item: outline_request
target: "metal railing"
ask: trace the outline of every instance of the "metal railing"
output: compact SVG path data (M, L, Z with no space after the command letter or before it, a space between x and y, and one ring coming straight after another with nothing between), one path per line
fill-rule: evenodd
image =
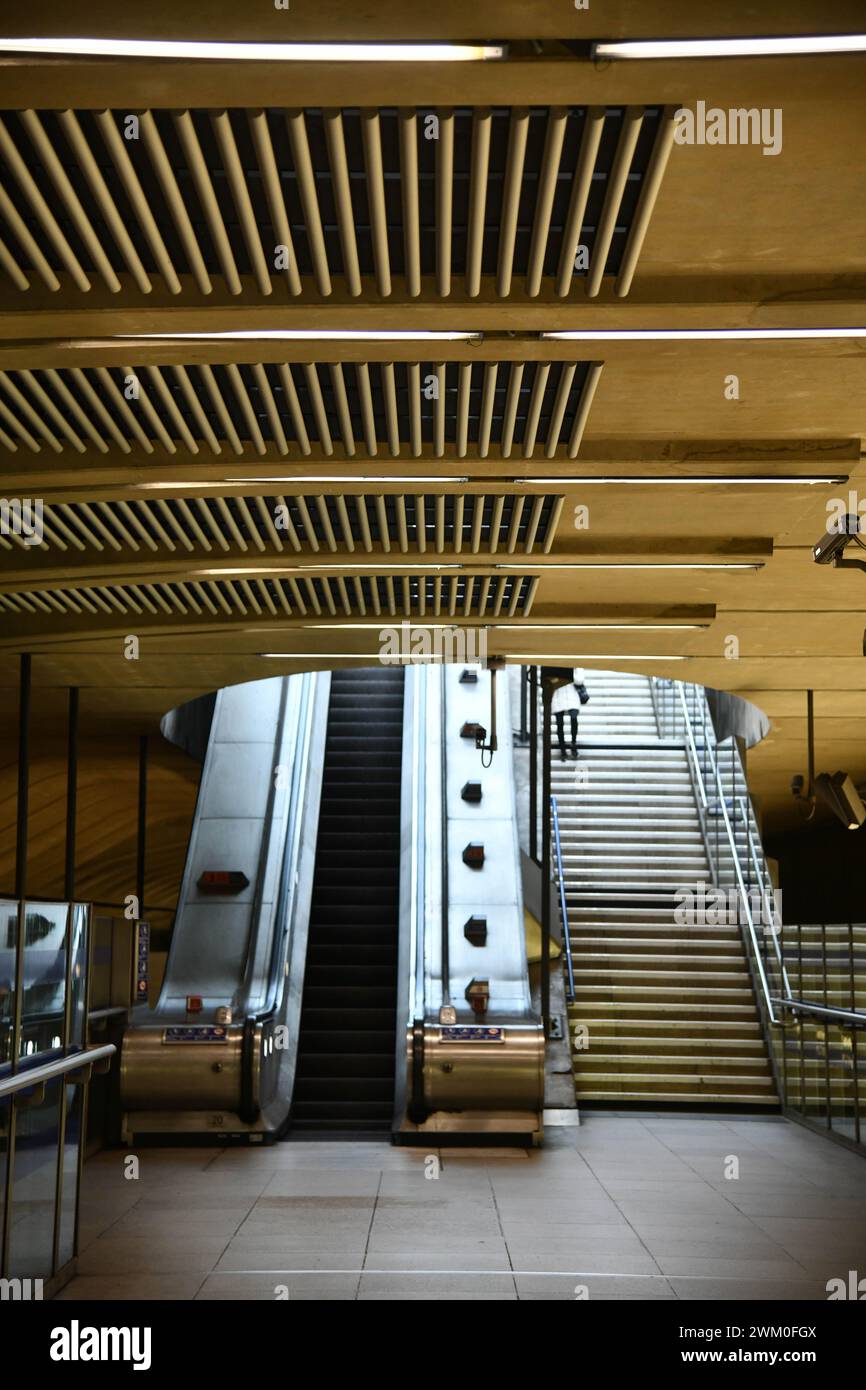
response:
M778 953L775 913L769 915L762 909L767 900L763 870L755 859L755 886L762 904L761 917L765 929L760 938L755 925L751 876L753 869L751 826L752 808L740 791L746 792L745 779L736 746L732 741L730 788L724 786L710 713L704 688L679 682L667 682L674 703L665 700L668 690L658 691L659 682L653 679L656 695L655 703L660 736L682 737L685 746L713 885L719 891L729 884L735 893L737 923L743 932L750 971L767 1025L780 1023L773 1001L768 968L766 935L771 937ZM781 955L777 956L782 994L789 994Z
M575 993L573 963L565 888L557 799L554 795L550 797L553 830L556 870L559 893L563 945L565 950L567 977L567 1003L573 1002Z
M704 687L652 677L651 692L660 737L682 740L686 751L712 883L717 893L732 891L773 1071L785 1113L858 1147L865 1136L861 1122L861 1083L857 1036L866 1025L866 1011L857 1005L866 1002L866 927L785 926L782 920L735 739L717 742ZM847 931L843 951L837 933ZM862 962L864 983L861 987L857 969ZM823 1002L812 997L816 989L823 994ZM866 1064L866 1044L860 1048ZM796 933L796 951L790 944Z
M34 1088L39 1094L33 1099L28 1098L28 1104L39 1104L44 1097L45 1088L51 1081L109 1059L117 1050L115 1044L103 1044L75 1053L38 1066L27 1068L0 1078L0 1099Z
M776 999L784 1021L771 1040L781 1078L781 1093L786 1114L861 1152L866 1148L866 1121L863 1114L866 1097L866 975L866 924L802 924L782 925L780 945L792 985L787 995Z

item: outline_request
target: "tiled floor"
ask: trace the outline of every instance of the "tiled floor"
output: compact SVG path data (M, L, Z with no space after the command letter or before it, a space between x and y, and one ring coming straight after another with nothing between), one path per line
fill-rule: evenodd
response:
M400 1149L377 1143L286 1143L262 1150L142 1149L138 1179L124 1178L124 1151L103 1152L86 1167L79 1274L60 1296L66 1299L139 1298L188 1299L600 1299L827 1299L826 1280L866 1269L866 1164L860 1156L776 1118L589 1116L579 1128L549 1129L542 1151Z

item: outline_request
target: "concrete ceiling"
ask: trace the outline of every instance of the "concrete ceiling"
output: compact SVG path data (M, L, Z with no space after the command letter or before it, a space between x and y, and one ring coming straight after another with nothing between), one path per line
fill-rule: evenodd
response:
M333 0L306 14L208 5L209 39L511 40L505 63L341 65L0 58L0 493L45 501L45 544L0 536L0 707L13 712L18 652L31 651L46 720L57 703L47 688L81 685L85 719L145 729L174 704L216 686L378 652L378 628L407 618L486 630L489 651L520 660L535 654L686 679L741 693L767 711L773 732L749 758L754 790L774 826L792 816L788 780L805 766L805 690L815 689L817 764L866 780L866 575L814 566L810 547L827 528L827 503L860 491L866 407L866 337L812 341L553 341L538 335L563 330L861 327L866 321L866 170L857 155L866 123L866 57L593 63L563 42L605 38L857 31L859 4L732 5L612 3L580 12L562 4L439 4L434 13L381 2L358 8ZM3 33L202 38L193 10L159 3L125 15L115 6L67 4L2 20ZM672 144L673 110L698 104L782 111L782 146ZM317 333L389 330L472 333L462 341L334 341ZM590 270L571 273L571 242L590 247ZM300 328L312 338L279 342L262 333ZM289 239L289 269L273 267L273 248ZM139 116L139 139L123 139L128 115ZM139 660L124 657L127 636L140 638ZM289 530L271 524L285 504Z

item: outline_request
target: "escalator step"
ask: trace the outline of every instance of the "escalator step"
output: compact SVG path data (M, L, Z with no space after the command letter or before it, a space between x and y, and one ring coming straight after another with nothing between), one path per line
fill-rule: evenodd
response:
M393 1102L393 1074L381 1076L365 1073L360 1075L348 1076L341 1075L297 1076L295 1083L295 1097L298 1102L326 1102L333 1099L337 1103L353 1102L358 1103L382 1103L390 1107Z
M379 1008L329 1007L322 1005L308 1008L305 1003L302 1013L300 1046L299 1051L303 1050L305 1034L309 1032L326 1031L336 1034L340 1032L380 1032L388 1030L393 1034L396 1022L396 1009Z
M313 1063L318 1064L326 1054L336 1054L341 1057L347 1054L364 1054L372 1059L381 1056L394 1056L394 1034L392 1029L353 1031L348 1028L337 1031L308 1028L305 1034L307 1050L298 1060L298 1066L305 1056ZM342 1064L335 1060L333 1071L339 1074Z
M334 1122L344 1119L349 1120L375 1119L390 1122L392 1110L392 1101L368 1100L330 1100L305 1100L298 1108L301 1116L306 1119L315 1119L321 1122L330 1121L330 1127L335 1127Z
M319 941L308 948L307 968L314 966L318 969L338 971L357 969L382 969L394 973L397 963L397 949L396 944L359 943L355 944L331 944Z
M348 985L336 982L326 985L311 983L304 991L304 1002L309 1004L313 1009L344 1007L348 1009L385 1009L393 1005L394 991L388 987L373 987L365 985Z

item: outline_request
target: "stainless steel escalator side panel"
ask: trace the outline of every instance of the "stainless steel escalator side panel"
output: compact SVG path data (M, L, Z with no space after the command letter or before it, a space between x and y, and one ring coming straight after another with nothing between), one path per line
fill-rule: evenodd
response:
M406 1067L412 1056L412 1020L424 1017L424 946L427 935L425 920L426 893L425 864L438 863L437 846L425 841L428 781L438 763L439 749L437 733L439 723L437 691L431 691L426 667L407 665L404 672L403 751L401 778L401 804L397 1014L394 1106L392 1132L398 1132L402 1126L413 1089L412 1078ZM409 1019L408 1035L402 1023Z
M282 1069L291 1075L290 1037L302 978L321 779L321 750L315 751L323 701L326 713L329 676L306 674L231 687L218 693L162 991L154 1009L137 1009L124 1039L121 1061L121 1091L126 1133L263 1132L279 1127L276 1116L286 1089ZM233 1018L224 1042L165 1043L164 1029L181 1025L213 1025L217 1007L230 1005ZM198 890L199 875L207 869L240 869L250 885L229 901L209 898ZM185 1011L188 993L202 996L202 1012L192 1017ZM271 1021L245 1029L246 1018L272 1008ZM299 957L301 980L287 979L288 962ZM237 1111L246 1107L251 1116L243 1121ZM287 881L287 855L294 860ZM280 911L288 881L288 901Z
M286 921L286 941L280 953L281 971L279 997L275 1002L273 1019L259 1026L254 1044L259 1076L261 1114L254 1127L270 1132L281 1129L290 1111L294 1084L311 908L331 684L330 671L313 675L314 689L307 713L304 748L299 771L296 812L286 845L288 899Z
M483 768L473 740L459 738L464 722L489 723L490 674L479 671L477 683L462 683L460 665L416 670L427 681L426 778L421 839L424 848L423 997L406 1021L406 1091L414 1100L414 1117L403 1116L398 1139L438 1133L489 1135L511 1134L541 1140L544 1082L544 1041L541 1021L532 1011L527 962L507 681L500 679L497 692L499 748L489 768ZM476 1015L465 995L471 980L489 980L490 996L486 1013ZM483 945L473 945L463 931L470 916L487 917L487 937ZM485 856L482 868L467 867L462 857L468 843L483 843ZM482 800L477 805L463 801L461 791L468 780L482 781ZM442 1007L455 1010L455 1025L445 1022Z

